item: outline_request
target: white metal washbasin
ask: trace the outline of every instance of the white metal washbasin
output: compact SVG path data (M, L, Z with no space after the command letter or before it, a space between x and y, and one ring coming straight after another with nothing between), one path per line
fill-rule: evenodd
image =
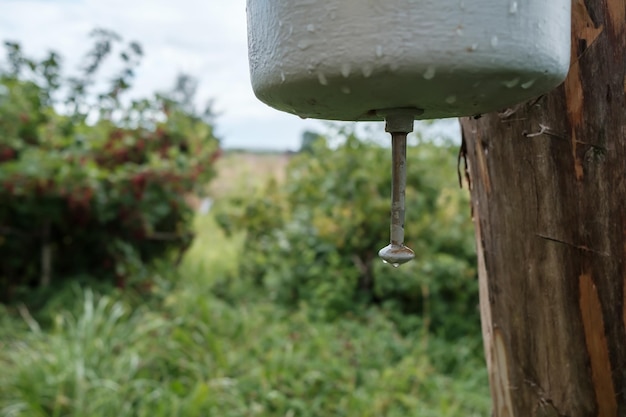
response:
M260 100L277 109L304 117L337 120L383 120L377 110L401 107L421 109L415 118L428 119L471 115L497 110L542 94L559 84L566 76L570 60L570 0L247 0L250 75L254 92Z
M247 0L249 61L252 86L257 98L274 108L306 118L354 121L365 120L386 120L386 130L392 134L392 171L391 243L378 252L384 261L396 266L410 261L416 255L404 243L404 215L406 176L406 135L413 130L413 120L476 115L504 108L547 92L562 82L567 74L570 62L571 0Z

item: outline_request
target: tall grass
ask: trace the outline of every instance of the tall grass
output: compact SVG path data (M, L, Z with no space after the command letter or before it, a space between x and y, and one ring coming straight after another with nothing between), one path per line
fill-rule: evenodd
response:
M486 416L489 408L485 369L462 340L457 346L445 345L423 334L402 335L385 315L374 309L359 317L345 317L331 323L312 321L305 307L295 312L280 308L259 297L249 296L225 301L215 295L215 285L235 273L241 238L224 238L208 215L198 221L199 238L178 273L164 269L163 278L149 299L139 303L137 297L114 291L96 293L91 289L78 287L59 293L50 304L64 307L46 310L48 326L41 326L23 306L17 312L1 311L0 322L5 330L0 332L0 416L70 416L74 417L199 416L239 417L244 416L336 416L373 417ZM448 373L443 373L438 363L443 359L453 362Z

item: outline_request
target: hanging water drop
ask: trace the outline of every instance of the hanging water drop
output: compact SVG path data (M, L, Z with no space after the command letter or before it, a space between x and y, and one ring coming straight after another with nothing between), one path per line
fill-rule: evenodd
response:
M510 80L506 81L505 80L502 84L506 87L508 88L512 88L514 87L518 84L520 80L519 77L517 77Z
M457 101L457 97L455 95L451 95L447 97L446 96L445 102L449 104L453 104Z
M495 48L498 46L498 41L499 43L498 37L496 35L492 36L492 37L490 42L492 47Z
M340 70L341 74L344 78L348 78L351 72L351 67L349 63L343 63Z
M377 45L376 50L376 55L379 59L380 58L383 56L383 49L382 45Z
M307 27L307 31L311 33L314 33L315 31L315 25L313 24L308 24Z
M435 67L431 65L432 66L428 66L426 70L423 74L423 78L427 80L429 80L433 79L436 73L436 71Z
M518 10L518 5L517 1L511 1L509 8L509 13L512 14L516 14Z
M522 89L529 89L535 83L535 79L532 79L520 85Z
M318 79L320 84L325 86L328 85L328 81L326 77L322 72L318 72Z
M369 64L366 64L362 69L363 76L366 78L370 77L372 74L373 70L373 66Z

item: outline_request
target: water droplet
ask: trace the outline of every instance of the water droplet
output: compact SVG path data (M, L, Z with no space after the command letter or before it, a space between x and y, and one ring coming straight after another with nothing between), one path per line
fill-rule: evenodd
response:
M351 92L350 88L348 86L345 86L341 87L341 92L345 94L350 94Z
M476 51L478 49L478 45L479 44L475 43L471 45L470 48L471 51Z
M312 33L315 32L315 25L313 24L308 24L307 27L307 31Z
M497 36L495 34L491 39L491 45L494 49L495 48L498 46L498 41L499 41Z
M320 84L326 86L324 85L328 85L328 81L326 77L322 72L318 72L318 79Z
M395 268L397 268L402 264L398 263L392 263L384 259L382 259L382 262L385 264L389 264Z
M304 50L310 47L310 43L304 40L300 40L297 44L297 45L299 49Z
M426 70L423 74L423 78L427 80L429 80L433 79L436 73L436 69L435 67L431 65L432 66L428 66Z
M462 26L459 25L456 29L456 33L458 36L462 36L463 35L463 31Z
M522 84L521 83L521 88L524 89L528 89L534 84L536 80L534 79L532 79L528 81Z
M302 115L298 114L298 118L299 117L304 120L307 119L307 116Z
M362 68L363 77L367 78L372 75L373 71L373 67L371 65L367 64Z
M280 74L281 79L281 83L284 83L286 79L286 77L283 71L281 71Z
M377 45L376 50L376 55L379 59L380 58L383 56L383 49L382 45Z
M457 97L455 95L451 95L447 97L446 96L445 102L449 104L452 104L456 102L457 101Z
M509 12L511 14L516 14L518 10L518 5L517 1L513 1L510 3Z
M512 88L516 86L519 82L520 81L519 77L517 77L510 80L502 82L502 84L508 88Z
M348 78L350 74L351 70L351 67L349 63L345 63L343 64L342 65L340 71L343 77Z
M279 20L278 23L279 27L282 28L283 24L282 20Z

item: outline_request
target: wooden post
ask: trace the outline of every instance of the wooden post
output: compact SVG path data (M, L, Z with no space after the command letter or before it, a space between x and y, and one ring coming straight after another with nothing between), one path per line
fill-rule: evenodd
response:
M478 254L482 324L495 417L626 416L626 0L573 0L572 57L570 72L565 82L551 93L502 112L461 120L464 142L462 152L467 160Z

